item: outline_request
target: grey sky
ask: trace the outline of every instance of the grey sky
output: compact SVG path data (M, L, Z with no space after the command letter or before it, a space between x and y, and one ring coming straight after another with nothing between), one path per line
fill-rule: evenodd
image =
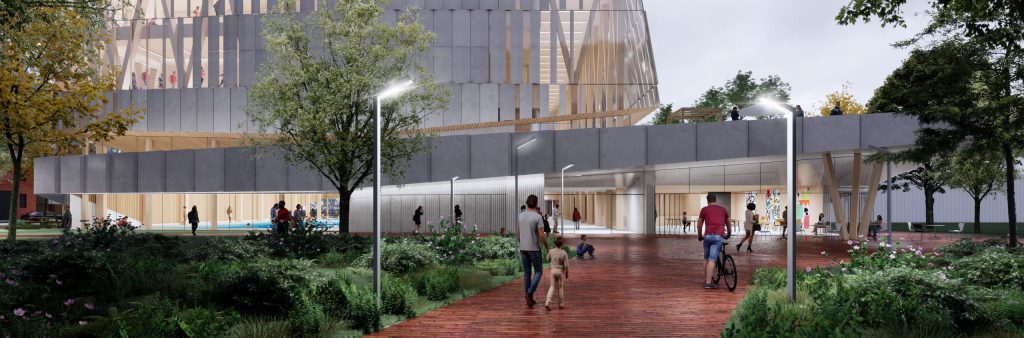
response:
M864 104L890 72L902 63L909 51L890 47L891 43L910 37L927 23L927 2L911 0L904 12L908 18L908 28L881 28L877 22L847 26L838 26L833 18L846 0L783 0L761 1L718 0L712 1L644 0L652 41L662 103L674 103L675 107L690 106L710 86L722 84L739 70L750 70L759 78L774 73L792 85L792 104L802 104L805 109L817 107L827 93L839 90L844 82L849 81L856 100Z

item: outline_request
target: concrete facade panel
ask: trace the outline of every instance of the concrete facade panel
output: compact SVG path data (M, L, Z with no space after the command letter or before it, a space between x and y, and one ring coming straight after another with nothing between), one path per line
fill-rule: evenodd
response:
M470 10L455 10L452 14L452 45L456 47L469 47L471 38L470 39L471 32L467 28L471 26Z
M749 135L748 142L749 156L754 157L774 155L786 155L786 119L773 119L765 121L759 121L756 128L749 128Z
M866 114L860 115L861 121L860 127L861 133L861 148L868 148L871 146L881 147L898 146L913 144L915 139L915 134L904 132L907 130L914 130L918 128L919 123L915 118L891 114Z
M256 170L257 162L253 155L255 150L248 148L224 148L224 155L225 168L224 173L224 189L228 191L256 191Z
M214 89L210 88L198 88L200 89L195 89L197 94L197 109L196 131L203 132L210 132L214 131L214 126L215 122L214 115Z
M226 133L231 131L231 88L213 88L212 90L214 94L213 103L213 131Z
M600 131L600 168L604 169L642 166L646 164L646 128L622 127L617 128L611 128L595 129Z
M192 88L181 89L181 130L187 132L193 132L197 131L197 98L198 100L197 90Z
M165 156L166 152L142 152L138 154L138 186L139 192L165 192Z
M468 47L452 47L451 64L452 77L451 81L455 83L468 83L471 79L471 49Z
M34 171L33 176L33 190L38 193L41 192L60 192L59 184L61 181L59 173L60 167L60 157L45 157L34 159L33 164Z
M433 146L431 153L431 177L430 181L444 181L456 176L463 178L470 178L471 148L470 139L469 135L453 135L448 137L434 138L432 142Z
M470 68L470 82L475 83L485 83L489 81L490 75L489 60L488 62L489 54L488 48L484 47L472 47L470 50L470 55L471 61L467 64Z
M860 120L861 116L855 115L845 115L825 118L808 118L804 119L803 131L805 138L803 144L805 151L810 152L817 152L847 150L857 149L860 145L860 132L855 132L860 126Z
M452 81L452 48L448 47L435 47L433 55L433 66L435 81L443 83Z
M511 162L509 151L511 144L511 138L509 134L483 134L479 135L470 135L470 175L471 178L481 178L505 176L510 174Z
M92 192L100 193L109 191L110 176L108 170L109 156L104 154L99 154L85 157L86 171L85 187L87 192L94 193Z
M723 123L703 123L697 125L697 160L702 161L732 158L748 157L748 121L731 121Z
M287 167L288 171L288 191L321 191L321 180L322 176L316 171L310 168L303 166L292 165Z
M59 158L59 172L63 174L60 178L59 187L61 193L79 193L85 191L85 161L83 156L67 156Z
M433 11L433 25L432 29L435 34L435 40L434 42L435 46L444 46L449 47L453 45L453 28L452 26L453 14L451 10L442 9L444 10L437 10Z
M225 179L226 173L225 148L214 148L212 149L205 149L195 150L194 173L195 171L195 190L199 192L213 192L225 190Z
M281 150L275 150L271 151L260 151L257 156L255 164L255 186L257 191L286 191L288 188L288 170L289 164L279 160L283 156L277 155Z
M245 107L247 103L247 88L240 87L236 88L231 88L231 104L230 125L232 133L242 133L248 130L248 118L245 112Z
M462 123L466 124L469 123L476 123L480 122L480 115L478 114L480 105L480 86L477 84L462 84L462 102L461 106L462 112Z
M493 122L499 120L499 84L481 84L480 87L480 99L479 97L480 107L478 113L480 118L480 122Z
M693 124L672 124L647 127L647 164L652 165L696 161L697 157L697 144L696 140L697 134L697 125Z
M146 131L165 131L164 126L164 104L163 100L164 94L164 90L150 90L146 91L148 106L147 104L148 110L146 113Z
M196 166L195 161L195 154L196 150L177 150L175 151L169 151L165 153L165 169L166 176L165 191L170 192L188 192L195 191Z
M569 164L574 164L571 170L592 170L600 168L600 134L599 129L579 129L562 131L555 133L555 157L554 170L559 170Z
M168 89L164 91L164 131L181 131L181 90L177 89Z
M462 118L462 86L457 84L449 85L449 89L451 90L451 95L448 108L444 113L443 120L443 125L454 125L461 124Z
M475 47L488 47L489 35L489 13L486 11L478 10L476 11L470 11L470 28L468 32L470 35L470 46Z
M511 120L515 120L516 95L516 85L512 84L501 84L499 87L499 103L498 120L502 121Z
M115 193L122 192L126 193L139 191L137 183L138 173L138 153L114 153L110 155L110 177L112 178L110 182L110 191Z

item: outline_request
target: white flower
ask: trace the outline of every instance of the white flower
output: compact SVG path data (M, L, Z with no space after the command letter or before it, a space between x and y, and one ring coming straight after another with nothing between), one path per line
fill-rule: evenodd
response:
M826 251L821 251L821 255L827 255Z
M859 246L855 245L854 247L853 245L853 250L859 250Z

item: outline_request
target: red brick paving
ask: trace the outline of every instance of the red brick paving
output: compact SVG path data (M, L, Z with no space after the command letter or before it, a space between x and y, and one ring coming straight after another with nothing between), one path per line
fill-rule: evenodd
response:
M730 314L749 288L751 275L758 266L785 266L785 243L776 236L758 238L754 244L754 253L737 253L733 245L728 252L735 258L739 273L739 286L733 293L725 289L703 290L702 246L693 236L592 236L587 239L595 245L597 258L570 261L570 278L566 284L566 309L547 312L542 305L549 283L547 272L536 294L539 304L532 309L525 307L522 278L383 330L376 336L685 336L719 336ZM833 258L846 258L846 242L834 239L799 237L797 262L798 268L829 264ZM915 245L922 245L928 250L951 240L908 241ZM578 239L570 238L567 244L574 245ZM819 253L824 250L830 253L828 258ZM739 239L734 237L728 242L737 243Z

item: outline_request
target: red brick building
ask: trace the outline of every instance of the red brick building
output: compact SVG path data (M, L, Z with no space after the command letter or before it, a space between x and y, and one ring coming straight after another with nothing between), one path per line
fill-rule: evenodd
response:
M16 199L18 203L18 210L15 218L30 212L37 211L37 208L45 208L45 200L38 202L33 190L33 182L30 180L21 182L19 190L19 196L12 196L11 193L13 186L10 175L0 179L0 220L9 220L9 204L12 199Z

